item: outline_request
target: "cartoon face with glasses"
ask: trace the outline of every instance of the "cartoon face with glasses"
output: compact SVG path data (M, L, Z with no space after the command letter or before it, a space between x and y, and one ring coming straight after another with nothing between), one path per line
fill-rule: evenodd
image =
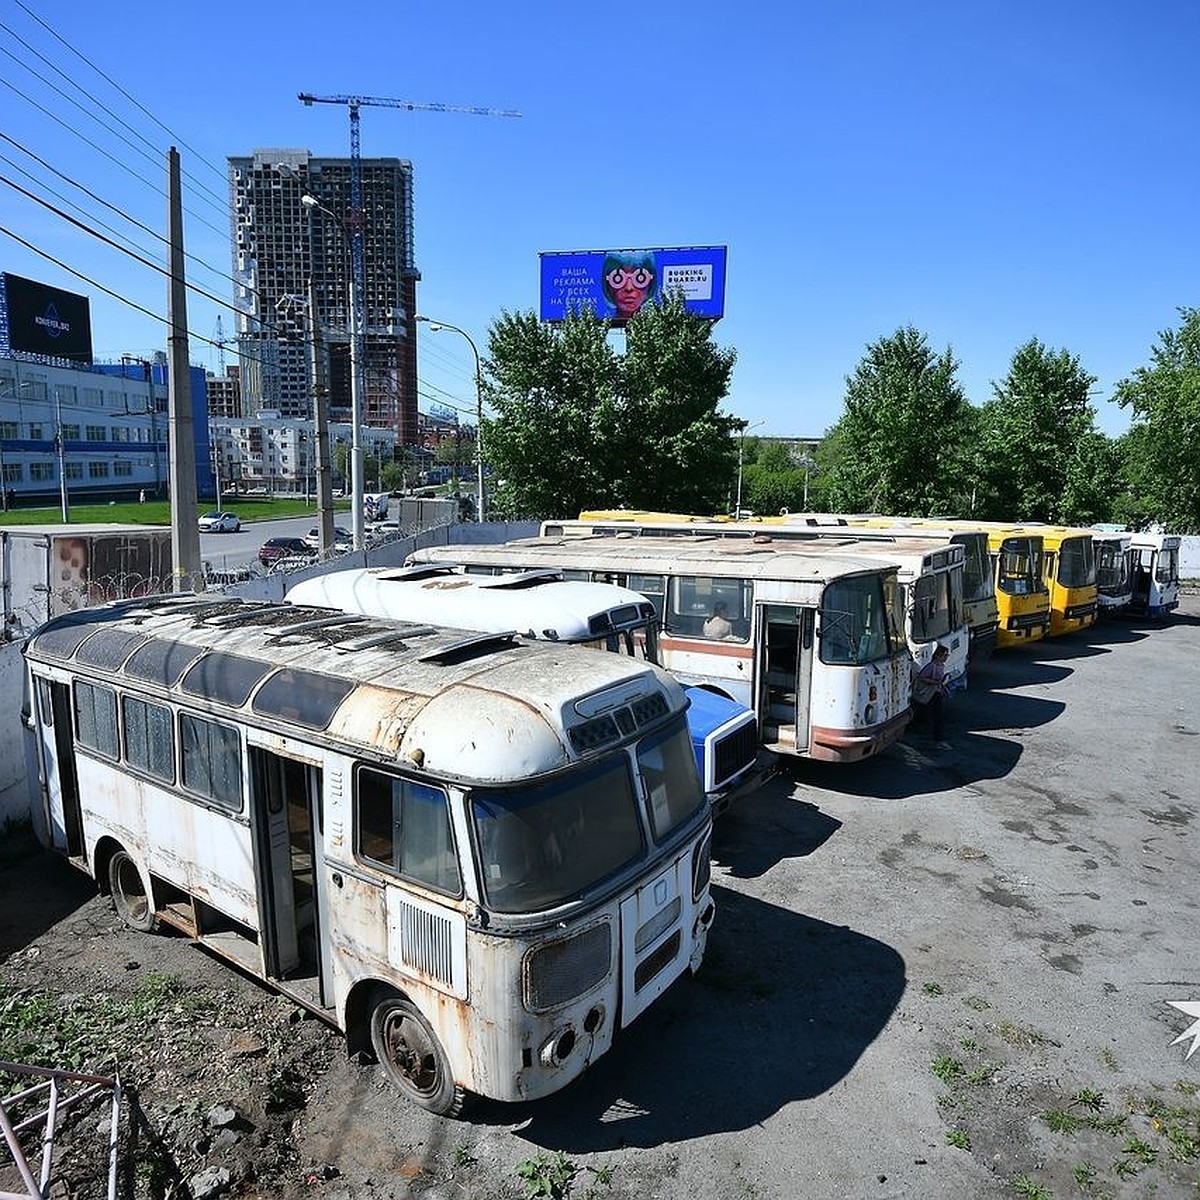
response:
M655 294L658 276L654 255L647 251L623 252L611 251L606 254L603 267L603 287L605 298L615 311L614 319L620 321L628 320Z

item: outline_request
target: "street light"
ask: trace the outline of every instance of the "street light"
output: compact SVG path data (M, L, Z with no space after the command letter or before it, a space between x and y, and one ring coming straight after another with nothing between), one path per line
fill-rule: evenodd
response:
M352 536L354 550L362 549L364 544L364 468L361 429L362 421L362 370L357 291L352 257L349 286L349 321L352 443L350 455L351 469ZM301 197L301 203L310 210L316 209L334 220L345 236L343 220L309 193ZM312 317L314 332L316 328L316 313Z
M743 456L745 435L748 429L756 428L765 423L765 419L750 423L744 421L740 422L736 500L734 517L739 519L742 514L742 494Z
M424 315L417 314L414 321L428 324L432 333L445 329L458 333L466 339L473 353L475 365L476 414L477 420L475 446L477 489L476 514L478 523L484 521L483 437L482 433L483 411L481 369L479 352L473 339L464 329L444 321L439 321Z

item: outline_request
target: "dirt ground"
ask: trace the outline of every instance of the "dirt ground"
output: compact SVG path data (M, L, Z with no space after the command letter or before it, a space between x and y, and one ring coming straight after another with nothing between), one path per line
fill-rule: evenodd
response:
M1187 595L1182 612L1163 628L1118 622L1066 639L1000 655L979 668L950 711L949 752L912 737L880 760L847 770L796 763L720 821L714 845L715 925L702 971L677 985L581 1080L550 1100L522 1106L477 1102L457 1121L402 1106L373 1064L348 1059L340 1036L174 934L142 935L125 929L85 876L12 834L0 852L0 1058L108 1073L119 1068L123 1085L120 1195L129 1197L516 1198L527 1196L708 1200L804 1197L1183 1197L1200 1189L1200 1056L1184 1033L1200 1013L1196 818L1200 808L1200 596ZM102 1109L69 1120L56 1160L55 1197L103 1197ZM0 1190L16 1185L11 1168L0 1167Z

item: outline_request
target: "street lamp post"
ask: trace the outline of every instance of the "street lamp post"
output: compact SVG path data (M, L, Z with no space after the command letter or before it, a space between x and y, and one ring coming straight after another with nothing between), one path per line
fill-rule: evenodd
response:
M65 442L63 431L61 408L61 394L57 384L54 388L56 436L60 484L60 496L61 516L64 524L69 523L70 517L69 511L68 488L66 473Z
M447 322L437 320L421 314L416 314L415 321L428 324L432 333L445 329L458 333L466 339L473 353L475 369L476 415L477 421L475 443L476 475L477 496L476 503L476 518L479 523L485 520L484 503L483 444L482 424L483 418L481 363L479 352L473 338L463 329Z
M740 422L736 500L734 517L740 519L742 511L742 489L743 467L743 456L745 435L748 429L759 427L765 423L765 419L751 424L745 421Z
M351 478L352 530L353 546L356 551L364 546L364 466L362 442L362 371L358 299L353 261L351 257L348 301L349 305L349 326L352 441L350 455ZM345 235L343 220L309 193L300 196L304 207L318 210L334 220ZM314 311L312 327L316 328L316 315Z

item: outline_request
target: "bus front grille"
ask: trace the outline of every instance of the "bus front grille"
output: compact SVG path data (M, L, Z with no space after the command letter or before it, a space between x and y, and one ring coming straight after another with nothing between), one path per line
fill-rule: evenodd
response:
M400 953L404 965L449 985L454 984L452 926L446 918L406 903L400 903L398 910L398 936Z
M634 985L635 992L639 992L677 957L681 943L681 931L676 930L662 945L638 965L635 970Z
M713 784L717 790L725 786L741 772L754 763L758 750L758 731L755 721L749 721L714 743L713 750L714 757Z
M524 988L526 1007L531 1011L538 1012L558 1007L589 991L607 977L612 967L612 938L610 926L606 923L593 926L572 937L551 942L534 948L526 957L524 972Z

